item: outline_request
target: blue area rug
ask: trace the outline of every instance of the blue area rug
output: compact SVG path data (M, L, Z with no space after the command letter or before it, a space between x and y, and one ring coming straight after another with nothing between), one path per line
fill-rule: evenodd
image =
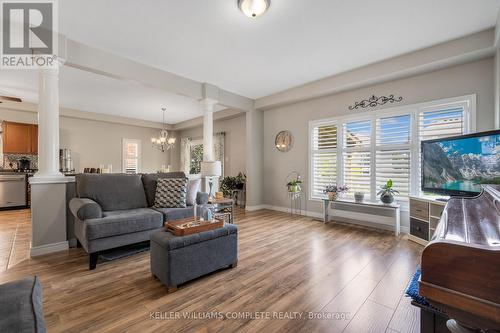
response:
M426 300L426 299L419 294L419 283L418 283L421 273L421 269L422 268L418 267L411 280L406 290L405 294L410 297L411 297L413 301L424 306L430 306L430 305Z

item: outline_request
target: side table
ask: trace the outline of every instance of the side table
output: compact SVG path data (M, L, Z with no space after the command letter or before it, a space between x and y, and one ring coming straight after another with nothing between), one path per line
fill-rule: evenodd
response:
M213 205L214 209L214 214L219 214L224 216L224 221L226 216L229 217L229 223L233 224L234 222L234 202L232 199L224 198L218 199L214 198L210 198L208 202L209 204Z

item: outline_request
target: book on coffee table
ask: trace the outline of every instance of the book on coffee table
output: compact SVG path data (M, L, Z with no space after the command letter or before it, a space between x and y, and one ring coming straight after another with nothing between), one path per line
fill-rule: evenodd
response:
M167 221L165 224L165 229L170 232L176 236L184 236L188 235L220 228L224 226L224 222L222 219L218 218L211 220L206 221L202 220L196 220L193 218L188 218L179 220L171 221Z

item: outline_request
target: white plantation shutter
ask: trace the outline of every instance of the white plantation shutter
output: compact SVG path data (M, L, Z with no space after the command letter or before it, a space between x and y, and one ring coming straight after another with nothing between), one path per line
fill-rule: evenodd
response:
M464 106L458 105L456 106L451 106L431 109L419 112L418 123L418 140L421 141L460 135L466 133L466 111ZM418 167L418 178L417 182L418 186L418 193L420 193L421 185L421 171ZM421 152L419 146L418 165L421 165Z
M376 185L377 191L382 186L390 179L393 181L393 188L400 192L396 199L407 201L410 193L410 149L411 127L411 115L400 115L391 117L379 118L376 120L377 124L376 139Z
M320 198L324 196L323 191L326 185L336 182L337 176L337 128L336 124L329 123L324 125L313 127L312 132L312 174L311 197L316 198Z
M127 139L123 139L123 149L122 154L123 158L123 162L122 168L124 173L130 174L134 174L140 172L140 144L141 144L140 140Z
M465 132L465 112L464 107L453 107L434 110L424 111L419 114L419 137L421 141L451 136L460 135Z
M362 120L364 121L348 122L343 125L344 129L344 148L348 149L353 148L369 148L371 140L371 120Z
M371 192L370 179L371 170L370 152L344 152L343 156L344 164L344 183L349 189L348 193L351 197L356 192L362 192L369 197Z
M355 191L364 192L366 200L379 200L377 195L378 189L391 179L395 190L400 192L396 199L407 209L409 195L420 195L420 141L425 140L465 134L475 129L475 97L471 95L387 110L379 110L362 115L344 116L322 121L310 122L310 199L324 198L323 190L326 185L331 184L347 185L349 189L348 195L352 196Z
M351 196L356 192L360 191L369 197L371 192L371 132L372 134L371 120L362 120L364 121L348 122L343 124L343 173L344 179L343 183L349 187L349 195Z

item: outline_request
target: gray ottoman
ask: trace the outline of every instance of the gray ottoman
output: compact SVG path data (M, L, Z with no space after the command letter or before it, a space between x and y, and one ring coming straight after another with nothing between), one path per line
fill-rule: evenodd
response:
M162 281L167 287L169 292L177 291L177 286L181 284L204 275L226 267L235 267L238 259L237 229L236 225L226 223L223 228L180 237L175 236L169 232L162 230L157 231L151 235L150 250L150 261L152 274Z

